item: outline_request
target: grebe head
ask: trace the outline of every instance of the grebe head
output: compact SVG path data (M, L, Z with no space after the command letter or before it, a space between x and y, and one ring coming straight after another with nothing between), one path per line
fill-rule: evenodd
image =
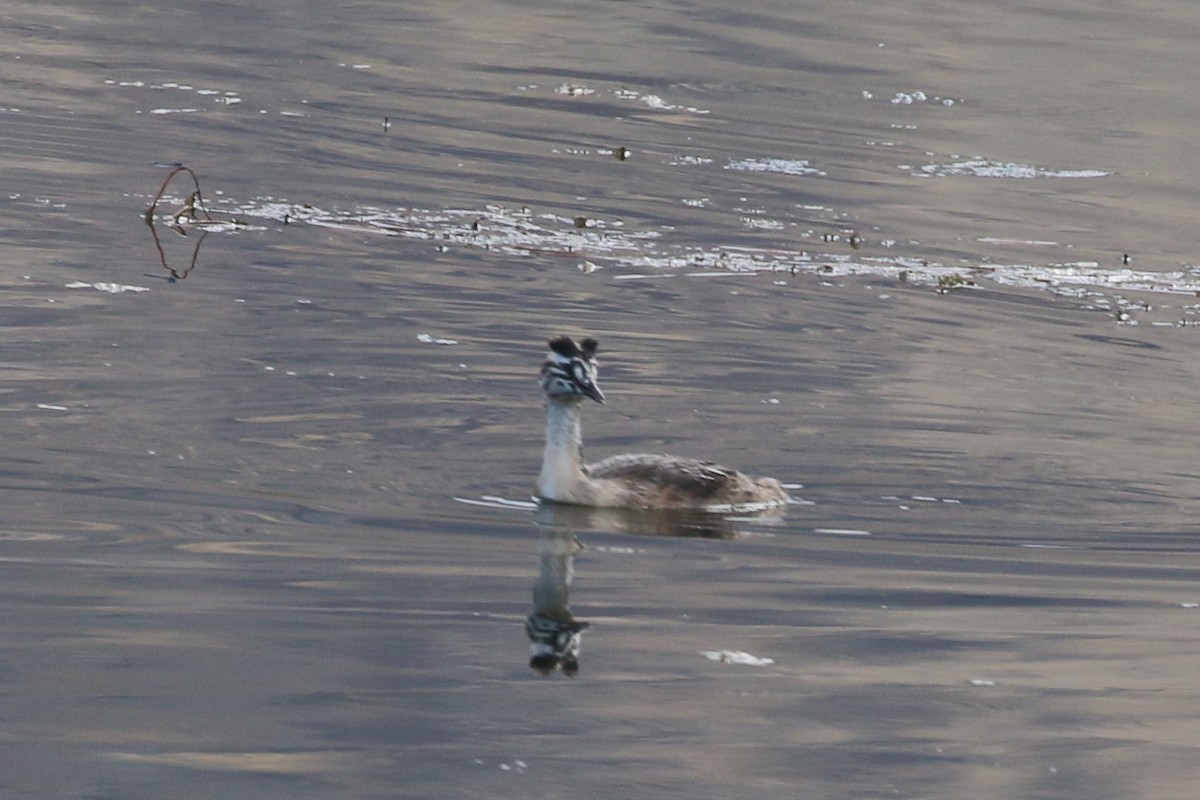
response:
M597 384L597 372L598 364L595 359L598 343L594 338L585 338L577 345L570 337L563 335L549 341L551 352L541 370L543 393L550 399L558 401L578 401L585 397L600 403L604 403L604 396Z

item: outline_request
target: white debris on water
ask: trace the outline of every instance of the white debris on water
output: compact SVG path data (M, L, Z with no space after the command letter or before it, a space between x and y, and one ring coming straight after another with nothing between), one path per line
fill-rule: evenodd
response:
M598 545L589 547L590 551L601 553L606 553L618 555L635 555L647 553L646 549L641 549L629 547Z
M1000 162L982 159L974 159L943 164L928 164L921 167L921 171L929 175L938 176L968 176L990 178L1030 179L1035 178L1098 178L1112 176L1110 171L1090 169L1063 170L1046 168L1023 164Z
M739 171L775 173L803 176L826 176L825 172L812 166L808 160L776 158L746 158L730 162L723 167L728 170Z
M580 84L573 84L564 82L554 89L556 93L571 96L584 96L594 94L595 90Z
M982 237L977 240L982 243L999 245L1022 246L1045 246L1056 247L1060 245L1057 241L1049 240L1039 240L1017 239L994 237Z
M368 207L345 211L329 211L306 204L297 204L266 198L238 206L235 213L246 217L271 219L288 224L307 224L358 232L434 241L440 246L457 244L502 252L509 255L557 255L579 253L594 258L628 253L631 258L646 249L646 242L660 238L661 234L654 231L625 231L621 221L584 217L570 217L549 213L535 214L527 208L515 209L491 204L480 209L455 209L433 210L411 207L392 210Z
M513 500L500 497L484 495L478 499L453 496L452 499L456 502L468 505L528 511L538 509L538 503L531 500Z
M437 338L425 333L417 334L417 340L422 343L449 346L458 344L457 340L442 338Z
M741 220L743 227L753 230L771 230L776 231L784 229L785 224L777 220L762 218L742 217Z
M641 280L706 276L713 272L757 274L818 274L834 286L839 278L858 276L897 280L912 286L978 288L985 283L1017 288L1036 288L1098 305L1110 302L1103 294L1113 289L1193 295L1200 293L1200 265L1164 272L1124 268L1107 270L1094 261L1079 260L1042 265L1011 263L941 263L917 256L830 251L814 252L800 248L675 244L665 241L669 229L639 230L618 219L595 216L538 213L526 207L515 208L492 204L474 208L443 209L362 207L336 211L264 196L241 204L221 196L216 204L246 227L245 219L267 219L287 225L308 225L429 242L441 254L459 246L525 257L568 257L586 273L608 275L614 280ZM747 159L725 168L749 171L812 169L806 162ZM761 220L753 208L738 207L747 228L771 230L780 222ZM997 238L982 240L990 244L1061 246L1054 242ZM795 231L798 238L815 237L814 232ZM832 248L840 245L841 236L824 243ZM807 211L823 207L797 206Z
M926 104L939 105L949 107L963 101L931 94L921 90L912 90L910 91L896 91L889 99L890 104L906 106ZM876 93L870 90L861 90L861 97L866 100L873 100L877 98Z
M136 293L149 292L150 288L142 286L101 282L90 283L90 282L75 281L70 283L65 284L65 288L73 289L90 288L107 293L116 294L131 292Z
M718 651L700 651L700 654L706 658L715 662L749 666L767 666L775 663L773 659L755 656L743 651L720 650Z
M658 95L652 94L645 94L626 88L613 90L613 94L620 99L631 100L641 103L652 109L666 111L683 111L698 115L710 115L711 110L669 102Z

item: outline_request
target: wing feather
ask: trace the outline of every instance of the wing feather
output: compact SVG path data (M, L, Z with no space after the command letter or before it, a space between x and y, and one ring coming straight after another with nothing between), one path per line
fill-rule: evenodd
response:
M633 454L612 457L586 467L589 476L597 479L616 481L642 497L642 501L647 505L668 505L691 506L709 503L734 503L747 502L763 491L763 486L738 471L707 461L652 454Z

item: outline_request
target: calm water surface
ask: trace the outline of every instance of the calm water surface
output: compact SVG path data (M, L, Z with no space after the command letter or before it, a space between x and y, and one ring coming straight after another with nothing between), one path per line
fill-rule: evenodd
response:
M344 5L9 3L0 32L1 369L5 457L0 469L0 795L13 798L338 797L1194 798L1200 735L1197 507L1194 210L1198 8L1180 1L1097 6L1063 1L1037 4L899 3L667 3ZM599 336L608 404L586 409L589 455L651 449L716 459L799 485L783 517L709 521L528 509L541 451L542 415L535 378L549 333ZM535 598L586 623L578 673L531 671L524 623ZM176 162L194 169L217 226L170 223L192 187L185 173L167 185L152 232L141 217Z

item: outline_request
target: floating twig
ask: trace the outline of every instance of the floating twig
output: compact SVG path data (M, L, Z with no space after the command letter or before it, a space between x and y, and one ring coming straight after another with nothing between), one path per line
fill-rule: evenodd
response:
M158 204L174 177L182 172L186 172L193 180L194 189L187 197L182 206L171 215L171 230L182 236L187 236L188 232L183 222L204 226L218 223L210 215L204 204L198 178L190 168L179 164L166 177L144 214L144 220L151 230L153 241L159 256L161 265L168 274L167 280L173 282L187 277L196 264L201 245L208 232L206 229L193 246L190 262L186 269L178 270L168 265L166 253L160 241L155 223L155 214Z
M173 178L179 173L184 172L191 176L194 186L194 191L189 195L182 208L175 212L172 218L177 225L180 218L186 216L190 221L195 221L197 207L203 215L204 221L209 222L213 221L206 208L203 201L198 178L190 168L180 164L175 167L166 177L144 214L144 221L151 226L159 202Z

